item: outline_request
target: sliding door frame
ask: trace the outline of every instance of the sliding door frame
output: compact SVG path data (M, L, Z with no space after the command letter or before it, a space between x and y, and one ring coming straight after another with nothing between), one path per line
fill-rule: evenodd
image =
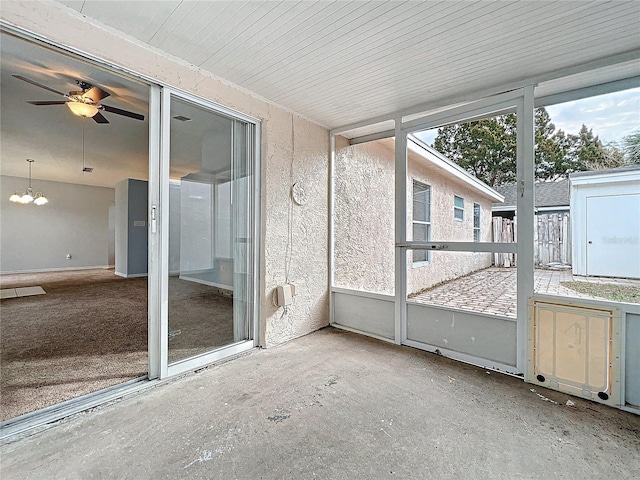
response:
M154 203L150 193L150 223L157 219L157 232L151 232L152 240L149 245L157 246L153 263L157 266L153 273L155 277L151 283L157 284L158 294L154 311L158 314L155 327L151 328L154 321L151 317L149 345L150 368L161 379L193 370L231 356L244 352L258 346L260 308L259 296L260 248L260 178L261 174L260 161L260 137L261 123L258 119L170 87L162 87L160 94L160 140L159 157L157 162L159 174L155 185L150 185L150 192L158 192L158 202ZM171 101L172 97L192 105L232 119L242 121L248 125L247 146L248 161L252 164L254 180L252 205L253 263L251 270L254 276L253 289L251 293L252 311L249 320L249 339L238 342L169 364L168 358L169 280L169 190Z

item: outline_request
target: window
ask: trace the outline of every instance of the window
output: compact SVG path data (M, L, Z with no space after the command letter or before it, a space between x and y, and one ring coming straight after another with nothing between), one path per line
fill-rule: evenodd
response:
M413 208L412 237L413 241L430 241L431 237L430 206L430 198L431 188L430 186L414 180L413 183ZM413 265L430 262L431 258L430 251L424 250L413 250Z
M480 242L481 240L480 227L480 206L478 203L474 203L474 242Z
M454 219L458 221L463 221L464 217L464 199L461 197L454 195Z

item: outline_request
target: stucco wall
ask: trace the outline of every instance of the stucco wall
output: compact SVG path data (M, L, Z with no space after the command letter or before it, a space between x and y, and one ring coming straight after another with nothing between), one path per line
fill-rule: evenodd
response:
M392 140L383 140L340 149L336 154L335 183L336 196L335 207L335 286L379 293L394 294L394 153ZM411 239L412 201L412 179L431 185L431 241L473 241L473 202L481 204L481 241L491 242L491 200L481 195L462 182L447 175L410 152L409 157L409 177L407 181L408 202L407 233ZM408 255L408 292L415 292L443 281L491 266L491 254L459 252L432 252L431 263L413 269L411 250ZM465 203L464 222L455 221L453 215L453 195L463 196Z
M334 181L335 197L334 246L335 270L334 284L339 287L349 288L371 292L393 294L394 290L394 152L379 142L368 143L337 150L336 155Z
M159 83L175 87L237 110L262 120L262 230L261 307L260 338L263 346L271 346L310 332L328 324L327 185L328 131L324 128L182 61L142 45L84 17L79 13L53 3L35 1L31 2L3 2L0 13L3 20L47 38L52 41L75 48L132 71L156 79ZM293 208L291 225L293 229L290 279L298 283L298 295L293 306L284 313L271 305L271 293L275 285L285 282L285 265L291 179L303 182L307 189L308 202L303 206ZM292 116L295 127L295 143L292 134ZM293 161L293 177L289 173Z
M491 200L483 196L458 180L443 174L419 160L417 155L410 152L409 159L409 177L406 192L412 192L412 179L431 185L431 241L456 241L473 242L473 203L479 203L481 207L481 241L491 242ZM485 253L432 251L430 264L413 268L412 251L408 255L408 292L413 293L441 282L464 275L491 265L491 254ZM454 195L464 198L464 221L454 220ZM407 216L408 234L411 239L412 201L408 201Z

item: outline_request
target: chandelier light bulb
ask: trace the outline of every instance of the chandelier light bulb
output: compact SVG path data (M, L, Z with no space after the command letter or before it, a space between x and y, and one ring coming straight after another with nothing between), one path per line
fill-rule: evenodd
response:
M27 190L21 198L21 203L26 204L28 204L34 201L34 198L33 193L31 188L28 188Z
M34 204L40 206L44 205L48 203L48 199L40 192L36 193L34 203Z
M9 197L9 201L14 203L27 204L33 203L36 205L41 206L47 204L48 200L42 192L37 192L34 196L33 190L31 185L32 175L31 176L32 164L36 161L32 159L27 159L29 167L28 183L28 187L25 192L21 195L17 190Z

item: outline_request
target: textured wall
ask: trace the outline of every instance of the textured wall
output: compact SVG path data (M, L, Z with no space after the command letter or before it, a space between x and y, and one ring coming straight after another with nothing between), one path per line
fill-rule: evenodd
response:
M431 185L431 241L473 241L473 203L479 203L481 207L481 241L491 242L491 200L483 196L460 181L450 176L444 175L427 166L424 162L419 161L417 156L410 154L409 159L410 178L407 187L408 192L412 191L412 179ZM431 263L417 268L412 268L412 251L408 255L409 272L408 279L408 291L412 293L444 281L464 275L491 265L491 253L456 252L432 251ZM464 198L464 218L462 222L454 220L454 195ZM410 230L412 215L412 202L409 201L407 222Z
M85 19L82 15L54 3L34 1L30 2L3 2L1 14L4 20L65 45L71 46L110 62L155 79L164 84L173 86L242 112L262 120L262 223L261 314L261 343L270 346L310 332L328 324L327 185L328 130L295 115L295 134L294 181L303 181L307 187L308 201L304 206L294 208L292 213L293 249L291 260L291 280L299 283L299 292L294 305L284 315L282 309L276 310L271 303L271 292L274 286L284 281L288 221L290 178L289 172L293 155L292 128L292 114L281 108L181 60L168 57L162 53Z
M270 149L263 157L267 174L262 190L267 199L264 218L265 232L265 300L263 304L263 314L267 317L265 337L270 344L275 344L307 333L328 324L328 259L327 254L328 196L328 132L320 127L283 111L271 109L271 114L265 126L266 135L271 138ZM294 303L285 310L274 306L272 301L274 288L287 280L288 269L288 280L297 285ZM306 203L298 205L291 201L291 188L294 183L300 183L306 194Z
M393 141L385 140L340 149L336 157L335 248L335 286L379 293L394 294L394 162ZM481 204L481 237L483 242L491 241L491 200L482 196L464 183L445 174L410 151L409 160L409 177L407 181L407 191L411 196L413 179L429 184L432 188L431 197L432 241L473 241L473 202ZM412 252L408 253L408 292L415 292L443 281L460 276L491 265L491 254L459 252L432 252L432 263L416 268L412 267ZM453 217L453 194L464 197L465 203L464 222L455 221ZM411 236L412 202L409 198L407 223L409 239Z
M335 286L379 293L394 294L394 151L377 141L359 145L338 150L335 165L335 220L334 224L335 252Z

